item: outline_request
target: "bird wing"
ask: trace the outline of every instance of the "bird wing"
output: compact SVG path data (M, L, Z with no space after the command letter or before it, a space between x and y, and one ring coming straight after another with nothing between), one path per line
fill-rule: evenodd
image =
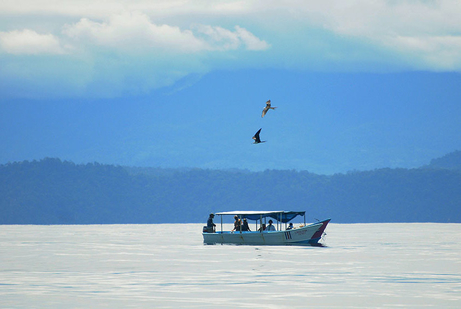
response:
M262 128L260 129L259 129L253 137L253 138L257 143L261 142L259 135Z
M269 109L269 107L265 107L262 112L262 117L261 115L262 119L266 114Z
M262 113L262 117L264 117L267 112L271 107L271 102L269 99L266 103L266 107L264 108Z

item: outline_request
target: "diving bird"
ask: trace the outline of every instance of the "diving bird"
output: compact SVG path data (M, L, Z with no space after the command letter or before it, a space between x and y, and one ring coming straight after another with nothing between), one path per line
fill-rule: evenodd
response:
M257 144L266 142L267 141L262 141L261 142L260 137L259 135L262 128L260 128L253 137L254 141L253 145L254 144Z
M262 119L265 116L269 109L275 109L278 107L271 107L271 102L269 99L266 103L266 107L263 109L262 114Z

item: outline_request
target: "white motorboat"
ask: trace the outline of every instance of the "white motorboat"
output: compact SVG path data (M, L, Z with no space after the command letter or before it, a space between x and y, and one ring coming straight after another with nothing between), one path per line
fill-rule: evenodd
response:
M217 229L204 227L203 232L204 244L230 244L253 245L310 245L317 246L321 245L319 242L324 234L327 225L331 219L327 219L313 223L306 224L305 219L305 211L232 211L228 212L219 212L214 215L219 217L216 223ZM223 216L237 216L240 221L245 219L255 221L255 227L254 231L246 231L242 229L242 225L240 225L239 230L233 231L223 231ZM298 216L304 216L304 224L300 224L288 230L288 223ZM273 219L277 221L276 231L263 230L268 219Z

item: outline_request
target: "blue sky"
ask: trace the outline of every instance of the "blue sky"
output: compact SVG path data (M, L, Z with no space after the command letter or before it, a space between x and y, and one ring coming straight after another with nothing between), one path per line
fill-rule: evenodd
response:
M80 163L93 162L141 166L266 169L295 169L323 173L331 173L387 167L416 167L428 163L431 159L461 148L460 128L461 40L461 4L457 1L283 1L71 1L19 1L0 2L0 148L0 163L55 157ZM261 119L261 111L268 98L279 108ZM251 137L260 128L264 144L252 145Z

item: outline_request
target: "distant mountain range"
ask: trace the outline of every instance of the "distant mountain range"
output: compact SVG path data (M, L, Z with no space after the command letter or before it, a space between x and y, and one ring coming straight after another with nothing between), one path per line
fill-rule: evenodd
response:
M396 222L461 222L461 151L456 151L440 158L434 159L428 165L414 169L393 169L387 168L361 172L355 171L344 174L320 175L305 171L283 170L268 170L261 172L234 169L230 170L142 168L107 165L97 163L77 164L55 158L47 158L37 161L24 161L0 165L0 224L95 224L130 223L192 223L205 222L210 212L233 210L306 210L309 220L331 218L334 223Z

